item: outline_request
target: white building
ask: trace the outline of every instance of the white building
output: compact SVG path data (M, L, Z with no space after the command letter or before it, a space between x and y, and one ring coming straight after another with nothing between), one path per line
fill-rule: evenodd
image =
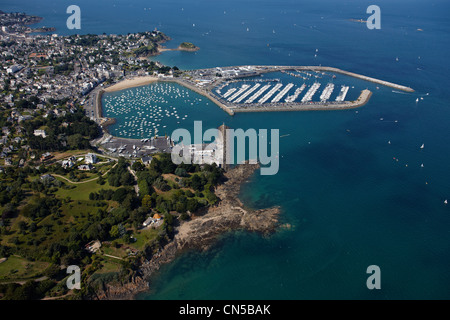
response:
M98 160L96 155L91 153L87 154L89 155L86 155L85 159L85 163L88 164L93 164L97 163Z
M62 163L62 167L66 169L68 168L72 168L75 164L71 159L66 159L68 160L63 160Z
M37 136L42 136L40 137L44 138L46 137L46 133L45 130L43 130L37 129L39 130L34 130L34 135Z
M17 72L21 70L23 67L19 65L14 65L7 68L7 73L8 73L12 74Z

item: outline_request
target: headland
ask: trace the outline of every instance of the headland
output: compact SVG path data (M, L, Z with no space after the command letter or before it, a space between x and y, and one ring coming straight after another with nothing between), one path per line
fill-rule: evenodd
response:
M206 250L212 246L218 237L229 231L244 230L268 236L277 230L280 207L275 207L256 210L245 207L238 198L242 184L246 182L259 167L259 164L251 164L245 163L228 170L225 174L226 181L218 186L215 191L220 200L217 205L208 208L203 212L197 212L190 221L183 222L175 228L175 237L155 254L146 262L140 266L138 271L131 281L125 284L108 283L102 290L96 293L95 299L103 300L134 299L137 294L147 291L151 285L151 276L160 269L162 265L172 262L179 254L189 249Z

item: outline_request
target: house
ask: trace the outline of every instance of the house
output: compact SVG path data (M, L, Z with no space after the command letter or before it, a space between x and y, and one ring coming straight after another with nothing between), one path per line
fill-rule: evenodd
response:
M90 154L86 155L85 159L85 163L88 164L94 164L98 162L97 156L95 154L89 153Z
M91 241L91 242L85 245L85 250L90 251L88 252L94 253L100 249L101 247L101 242L98 240L94 240L96 241Z
M19 65L14 65L7 68L7 73L12 74L17 72L21 70L23 67Z
M37 136L42 136L40 137L44 138L46 137L46 133L45 130L36 129L38 130L34 130L34 135Z
M65 169L72 168L75 164L74 162L69 159L65 160L63 160L62 163L62 167Z
M10 133L10 131L8 127L2 127L2 132L4 136L8 136Z
M148 217L143 223L143 226L146 227L152 223L154 221L152 217Z
M41 160L41 161L45 161L51 159L49 158L53 158L52 157L51 153L47 152L43 154L42 153Z
M31 120L33 117L30 115L20 115L18 118L18 122L29 120Z
M90 164L84 164L79 166L78 165L78 169L82 171L89 171L94 167Z
M150 165L153 158L150 156L144 156L143 158L142 156L142 160L141 158L143 164L147 166L148 165Z
M77 161L75 157L73 156L71 156L71 157L67 159L62 161L62 167L65 169L71 168L75 165Z
M158 221L162 219L162 217L158 214L156 213L153 217L154 220Z
M11 166L12 165L12 161L11 158L5 158L4 162L5 164L5 166Z
M44 174L46 175L42 175L40 178L44 183L53 181L54 180L56 179L51 175L49 174Z

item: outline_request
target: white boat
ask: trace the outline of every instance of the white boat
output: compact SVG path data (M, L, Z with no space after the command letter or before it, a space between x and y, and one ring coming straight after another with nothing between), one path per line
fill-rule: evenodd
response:
M424 149L424 144L422 144L420 148L420 149Z
M417 98L416 101L417 104L419 102L419 98Z

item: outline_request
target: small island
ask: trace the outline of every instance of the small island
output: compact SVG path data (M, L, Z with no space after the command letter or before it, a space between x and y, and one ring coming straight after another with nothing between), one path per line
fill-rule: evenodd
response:
M158 45L157 52L157 54L168 51L180 51L195 52L201 49L192 43L188 42L183 42L176 48L168 48Z
M198 51L200 48L196 46L192 43L188 42L184 42L179 45L178 50L185 51L189 51L191 52Z

